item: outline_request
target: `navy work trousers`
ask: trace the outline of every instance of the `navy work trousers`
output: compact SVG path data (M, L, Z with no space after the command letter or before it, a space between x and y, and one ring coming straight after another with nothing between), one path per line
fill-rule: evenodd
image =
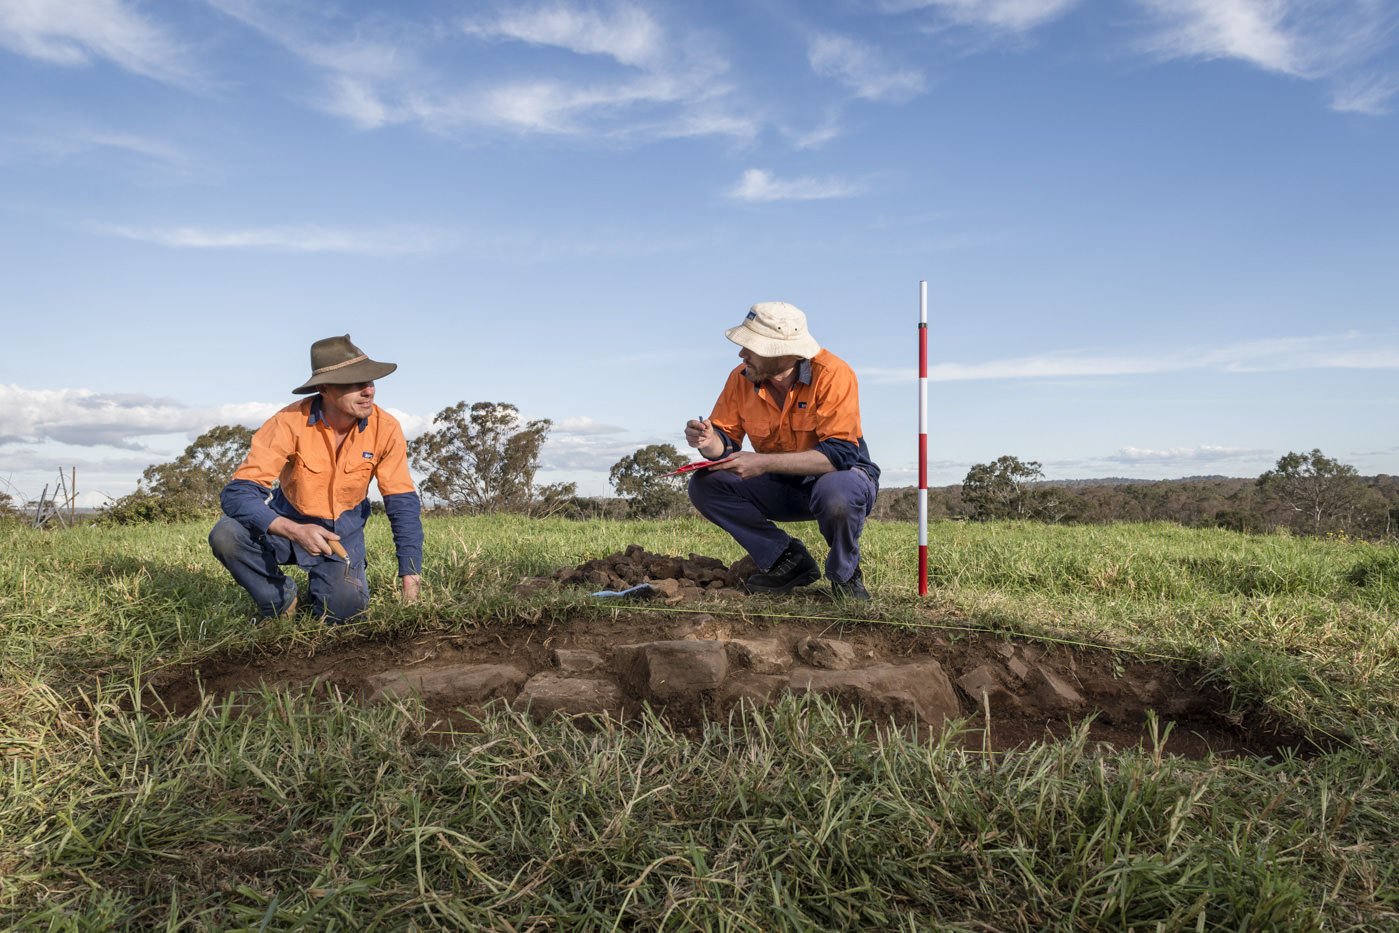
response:
M790 477L768 474L745 480L726 470L699 471L691 475L689 497L701 514L733 536L763 570L772 568L792 538L773 523L815 520L830 549L825 562L826 577L839 583L847 582L859 566L859 538L866 519L874 505L877 492L876 483L862 470L856 468L821 474L814 482L800 483Z
M350 557L350 572L347 578L345 561L332 556L310 555L287 539L274 535L253 532L242 523L225 516L215 526L208 538L215 556L254 600L264 618L273 618L286 610L297 595L296 582L282 571L281 566L295 563L308 573L312 613L332 623L345 622L368 607L368 589L365 568L365 544L362 532L339 539Z

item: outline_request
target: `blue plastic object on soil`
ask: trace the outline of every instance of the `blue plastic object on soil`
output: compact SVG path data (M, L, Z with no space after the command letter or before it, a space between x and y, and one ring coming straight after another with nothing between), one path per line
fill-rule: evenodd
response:
M654 590L648 582L620 591L614 591L608 590L596 592L589 595L598 598L625 599L634 600L648 598L654 595Z

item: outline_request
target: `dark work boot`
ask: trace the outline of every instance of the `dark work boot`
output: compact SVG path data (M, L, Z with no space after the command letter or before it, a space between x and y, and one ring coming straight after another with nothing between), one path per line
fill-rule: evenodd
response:
M793 538L777 560L768 570L749 576L745 582L747 591L751 593L787 593L797 587L807 585L819 579L821 573L816 563L800 540Z
M852 601L866 603L871 602L871 597L863 582L862 573L858 565L851 577L846 582L831 581L832 596L838 601Z

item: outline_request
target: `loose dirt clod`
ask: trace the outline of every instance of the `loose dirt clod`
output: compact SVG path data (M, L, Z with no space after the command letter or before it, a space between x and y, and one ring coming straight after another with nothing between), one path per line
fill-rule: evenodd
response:
M560 568L550 579L557 584L584 586L600 591L619 591L644 583L651 583L665 601L671 604L708 596L712 598L742 595L744 581L759 570L751 558L745 557L730 567L715 558L692 554L685 558L653 554L636 545L630 545L624 551L602 558L591 560L577 566Z
M163 672L147 682L151 710L188 711L205 695L221 697L265 684L318 691L336 691L370 704L414 695L440 719L437 741L450 742L491 704L508 704L539 719L562 714L586 720L635 720L647 705L660 711L677 729L697 729L710 719L727 718L740 703L764 706L791 694L822 693L878 724L940 732L948 720L965 720L970 726L961 739L970 746L999 752L1067 735L1074 724L1091 718L1090 737L1116 747L1143 744L1150 713L1158 717L1158 735L1172 724L1165 751L1195 757L1217 754L1272 754L1284 748L1304 754L1316 749L1299 732L1287 730L1267 715L1242 710L1196 669L1131 659L1106 649L1038 643L967 629L950 639L868 622L834 627L829 619L764 621L747 599L739 612L719 595L741 600L737 587L752 569L697 555L669 558L632 546L624 552L555 572L552 583L618 589L660 580L677 581L680 599L706 598L706 612L658 607L533 626L520 624L421 634L400 641L318 647L311 655L209 658L187 669Z

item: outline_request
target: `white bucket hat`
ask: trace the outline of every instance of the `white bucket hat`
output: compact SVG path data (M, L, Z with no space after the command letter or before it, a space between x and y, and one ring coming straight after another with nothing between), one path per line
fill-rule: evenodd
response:
M760 356L771 358L791 355L809 359L820 353L820 346L808 332L804 312L787 302L762 302L752 306L741 324L726 330L725 335L728 339Z

